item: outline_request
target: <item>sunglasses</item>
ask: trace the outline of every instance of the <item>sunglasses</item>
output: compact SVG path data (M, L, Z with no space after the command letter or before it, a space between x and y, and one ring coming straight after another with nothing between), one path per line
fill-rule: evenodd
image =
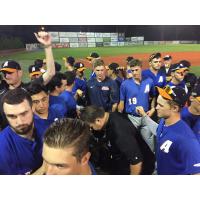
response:
M161 63L161 61L155 61L152 63Z

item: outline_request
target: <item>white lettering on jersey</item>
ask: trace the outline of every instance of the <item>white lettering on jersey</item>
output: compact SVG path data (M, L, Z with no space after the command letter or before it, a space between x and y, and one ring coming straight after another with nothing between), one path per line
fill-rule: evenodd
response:
M137 104L137 98L135 96L134 98L130 98L128 99L129 103L129 105L136 104Z
M159 82L163 82L163 76L160 76L158 83Z
M169 151L169 149L173 142L169 140L165 141L160 147L160 150L166 153L170 152Z
M149 83L148 85L146 85L144 93L149 93L150 89Z
M197 163L192 166L196 167L200 167L200 163Z

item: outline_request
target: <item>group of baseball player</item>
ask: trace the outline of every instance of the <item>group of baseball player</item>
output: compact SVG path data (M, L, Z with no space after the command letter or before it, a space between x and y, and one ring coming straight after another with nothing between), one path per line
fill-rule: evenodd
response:
M63 58L65 71L61 72L62 66L53 59L52 42L50 34L43 30L34 34L38 41L44 47L45 59L36 59L29 69L30 81L26 83L22 82L23 71L19 63L13 60L7 60L2 63L0 70L1 74L0 93L0 174L5 175L100 175L148 175L152 174L165 175L181 175L200 174L200 78L190 72L191 63L187 60L182 60L177 63L173 63L173 59L171 55L162 56L160 52L151 54L148 61L149 65L148 69L142 69L142 61L131 56L127 57L125 66L121 66L117 63L111 63L107 66L98 53L93 52L86 59L93 69L87 80L84 73L86 68L83 62L78 62L71 56Z

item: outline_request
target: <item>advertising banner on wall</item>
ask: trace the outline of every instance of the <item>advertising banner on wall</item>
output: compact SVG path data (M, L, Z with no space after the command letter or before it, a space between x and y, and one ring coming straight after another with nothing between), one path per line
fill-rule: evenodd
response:
M68 37L68 33L66 32L59 32L59 37L67 38Z
M125 45L124 42L118 42L118 46L124 46Z
M80 46L79 45L78 43L70 43L70 47L72 48L76 48Z
M103 42L96 42L96 47L103 47Z
M123 37L118 37L118 41L120 42L124 42L125 38Z
M86 32L79 32L78 35L78 37L87 37L87 36Z
M56 43L52 44L52 47L55 48L69 48L69 46L70 48L69 43Z
M109 37L104 37L103 40L103 42L111 42L111 38Z
M111 42L111 46L118 46L118 42Z
M111 33L111 35L110 33L111 37L118 37L118 33Z
M87 42L87 38L85 37L82 37L78 38L79 43L80 42L84 42L82 43Z
M72 43L78 43L78 38L77 37L75 38L69 38L69 42Z
M78 37L78 32L66 32L65 38L66 37Z
M101 37L95 38L96 40L96 42L103 42L103 38Z
M103 36L103 34L101 33L95 33L95 37L98 38L102 38Z
M118 37L111 37L111 42L117 42L118 41Z
M89 45L86 43L79 43L79 47L87 47Z
M103 42L103 46L107 47L111 46L111 42Z
M95 38L87 38L87 42L90 43L95 43L96 39L95 41Z
M102 37L111 37L111 33L102 33Z
M60 43L62 43L69 42L69 38L61 38L60 36Z
M94 37L93 38L95 37L95 33L93 32L87 32L86 35L88 38L92 37L90 38Z
M96 47L96 43L88 43L88 47Z

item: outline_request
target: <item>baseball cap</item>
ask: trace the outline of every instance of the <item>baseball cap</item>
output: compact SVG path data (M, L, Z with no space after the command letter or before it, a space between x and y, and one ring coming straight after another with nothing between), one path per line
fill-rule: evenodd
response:
M93 52L87 57L85 57L89 60L90 60L94 58L99 58L100 57L98 53L94 52Z
M29 66L29 73L30 77L34 76L35 75L41 75L42 74L41 69L39 65L33 65Z
M172 59L172 56L170 55L166 55L162 58L165 60L168 60Z
M117 63L112 63L108 65L108 67L110 70L117 71L119 67L119 64Z
M191 96L195 97L199 102L200 100L200 84L196 84L198 85L195 85L194 89L192 91Z
M83 63L79 62L78 62L74 64L74 69L79 71L80 72L85 70L86 68Z
M181 60L179 63L183 65L188 68L192 65L191 64L188 60Z
M74 57L70 56L68 56L66 60L66 61L72 65L74 65L75 61Z
M188 97L188 96L185 91L182 87L175 86L171 87L168 84L166 87L162 88L156 86L156 89L157 87L159 93L163 98L174 101L175 102L180 106L182 107L186 104Z
M176 72L174 71L178 72L182 72L186 70L188 68L186 67L181 63L177 63L173 65L172 64L171 71L172 72Z
M11 72L11 73L16 71L17 70L21 70L21 66L16 61L12 60L8 60L4 62L1 66L0 71L2 72L3 71L7 72Z
M160 58L161 57L161 53L158 52L156 53L151 54L149 58L149 62L150 62L155 58Z
M34 65L36 65L40 67L40 69L43 65L43 60L41 59L37 59L34 61Z
M126 59L127 62L131 62L129 61L133 60L135 59L131 56L128 56Z

